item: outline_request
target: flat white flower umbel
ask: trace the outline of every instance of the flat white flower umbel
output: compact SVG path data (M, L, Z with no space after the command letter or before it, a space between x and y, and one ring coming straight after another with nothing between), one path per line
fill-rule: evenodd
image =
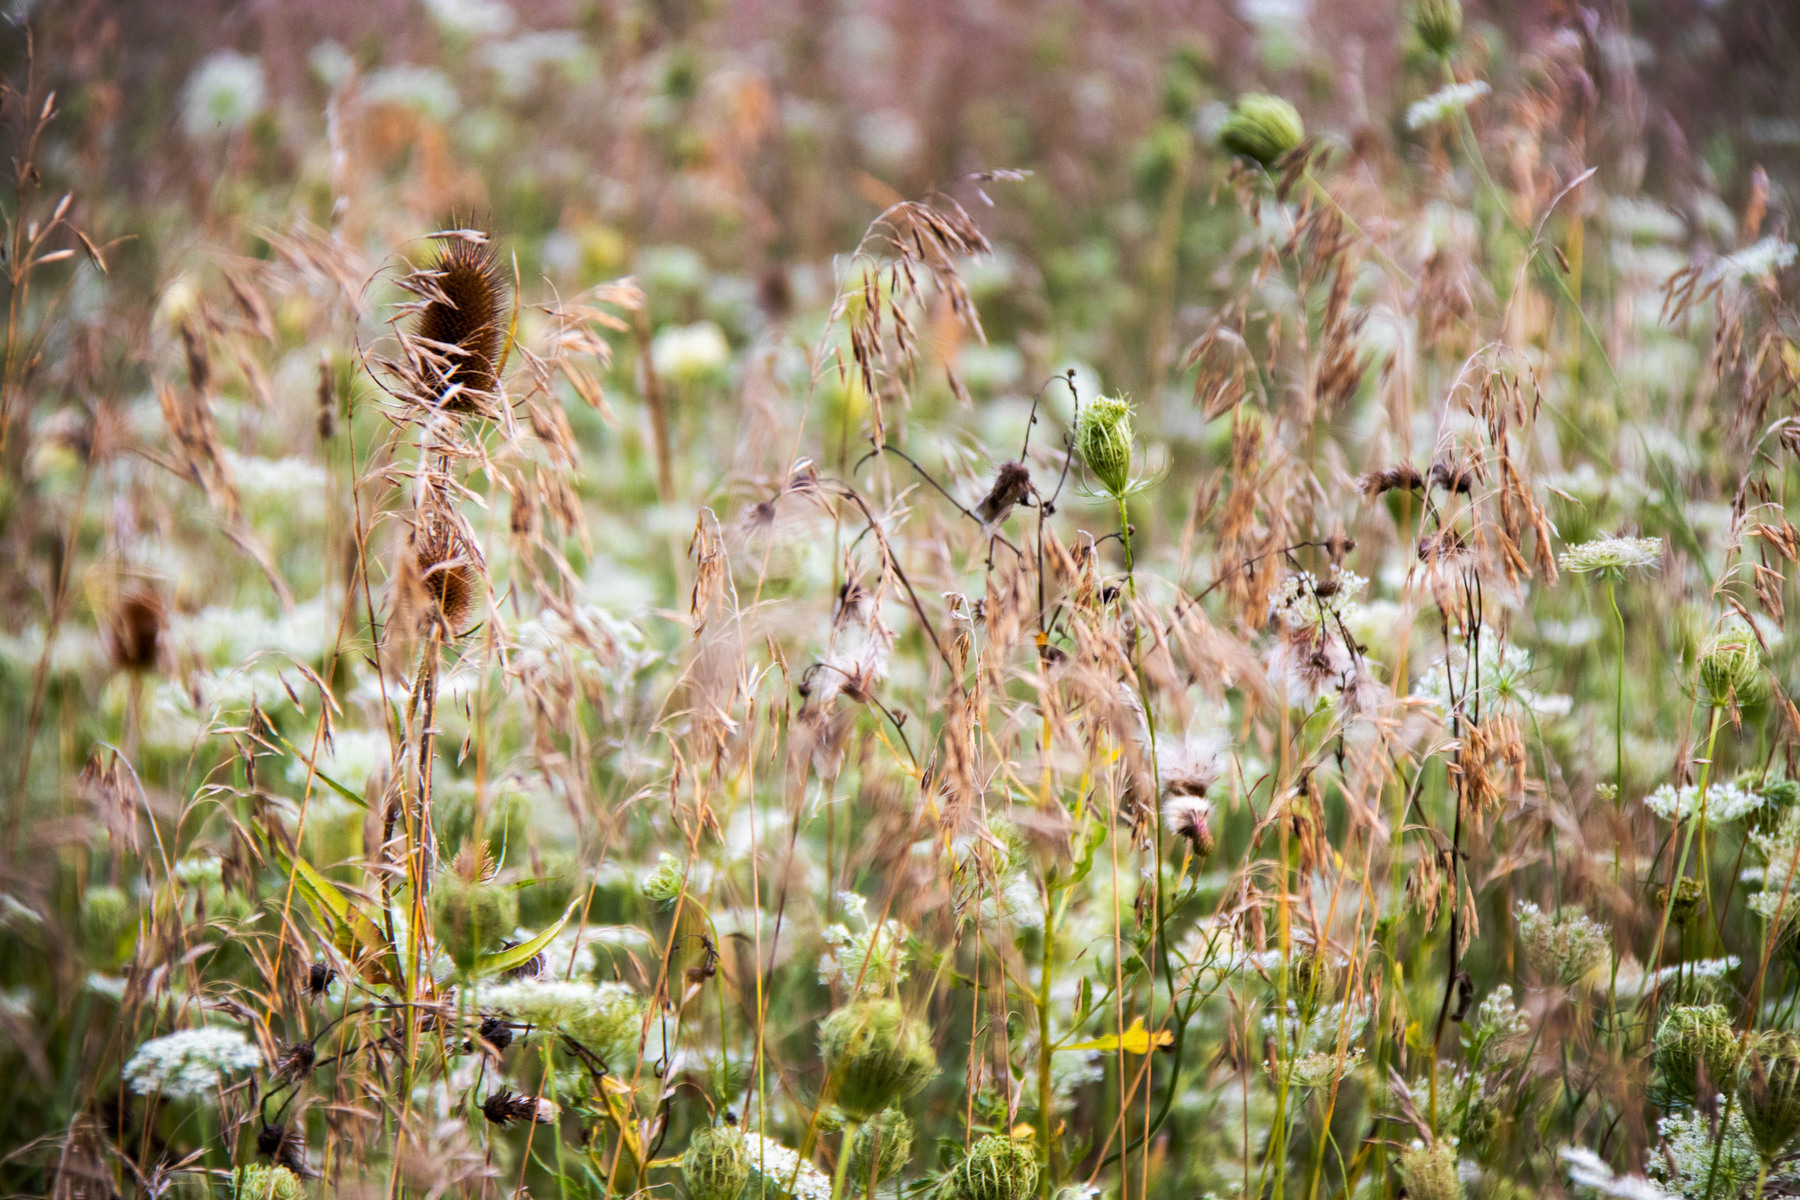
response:
M237 1030L215 1027L179 1031L144 1043L125 1067L124 1076L133 1091L142 1094L160 1093L170 1098L193 1098L207 1095L216 1088L221 1075L258 1066L262 1060L259 1051Z

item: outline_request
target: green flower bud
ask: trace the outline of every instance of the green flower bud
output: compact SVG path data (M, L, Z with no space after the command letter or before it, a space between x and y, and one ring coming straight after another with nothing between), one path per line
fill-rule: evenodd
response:
M656 866L644 878L640 884L640 891L644 896L662 907L670 906L681 894L685 879L685 872L681 860L666 851L660 854Z
M1747 1129L1755 1145L1766 1161L1774 1160L1800 1132L1800 1043L1792 1034L1769 1032L1756 1040L1738 1086L1738 1096Z
M1460 0L1417 0L1413 12L1413 27L1426 47L1441 58L1446 58L1455 48L1460 38L1463 16Z
M821 1025L821 1043L827 1073L837 1083L835 1102L850 1118L863 1121L919 1092L938 1071L934 1052L921 1026L907 1019L900 1005L891 999L852 1003L832 1013Z
M435 883L431 896L435 934L459 969L472 969L478 955L491 949L516 926L518 918L516 894L513 890L486 882L467 880L446 871Z
M1705 1087L1708 1096L1732 1083L1742 1051L1728 1012L1720 1005L1672 1006L1659 1027L1653 1045L1653 1058L1662 1085L1682 1103L1692 1103Z
M258 1163L238 1167L232 1172L231 1200L303 1200L304 1193L301 1181L288 1167Z
M1428 1146L1416 1146L1400 1154L1399 1168L1409 1200L1462 1200L1464 1188L1457 1170L1456 1156L1450 1146L1440 1141Z
M888 1108L858 1128L852 1140L848 1177L853 1192L860 1193L893 1177L910 1162L914 1138L914 1129L909 1119L897 1109Z
M1700 655L1699 676L1702 696L1712 707L1724 707L1734 702L1740 705L1753 704L1762 698L1766 686L1760 662L1760 647L1750 627L1740 617L1729 620L1723 630L1707 642Z
M1219 142L1228 153L1249 158L1267 168L1299 145L1304 135L1304 126L1296 109L1286 99L1262 93L1248 93L1240 97L1218 132Z
M751 1163L742 1132L734 1126L711 1126L696 1130L679 1162L684 1184L692 1200L736 1200L749 1181Z
M1116 497L1122 496L1129 486L1132 454L1132 405L1123 399L1100 396L1082 408L1077 421L1075 437L1077 451L1089 471L1097 478L1108 493Z
M941 1200L1027 1200L1035 1193L1040 1175L1035 1151L1029 1142L1002 1135L987 1135L976 1142L965 1158L944 1177L940 1193Z

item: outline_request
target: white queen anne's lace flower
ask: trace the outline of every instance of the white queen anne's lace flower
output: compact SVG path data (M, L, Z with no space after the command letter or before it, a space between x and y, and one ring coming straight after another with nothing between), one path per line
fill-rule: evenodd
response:
M1607 537L1566 548L1559 560L1563 569L1578 574L1594 574L1603 578L1620 579L1629 571L1654 570L1659 566L1663 547L1662 538Z
M1675 1200L1644 1177L1633 1174L1615 1176L1609 1166L1593 1151L1583 1147L1565 1147L1560 1152L1571 1182L1578 1187L1592 1188L1604 1196L1616 1197L1620 1200Z
M777 1197L790 1197L794 1200L830 1200L833 1190L831 1180L813 1164L802 1159L797 1152L775 1140L753 1133L746 1133L744 1137L746 1157L751 1167L751 1179L746 1196L752 1199L759 1196L766 1200L773 1200Z
M1709 786L1704 797L1704 822L1709 827L1716 827L1738 819L1755 810L1761 803L1761 797L1732 783L1720 783ZM1664 784L1644 798L1644 805L1660 816L1671 821L1681 821L1699 816L1703 807L1699 786L1693 784L1679 785Z
M259 1051L240 1031L219 1026L179 1031L144 1043L125 1067L124 1076L133 1091L144 1095L159 1093L170 1098L191 1098L204 1096L215 1090L221 1075L258 1066L262 1060Z
M259 59L225 50L206 59L189 79L183 94L182 125L189 137L198 138L217 133L229 133L243 128L263 108L266 92L263 70Z
M1409 106L1406 116L1408 130L1418 131L1464 111L1473 103L1491 92L1490 84L1478 80L1467 83L1452 84Z

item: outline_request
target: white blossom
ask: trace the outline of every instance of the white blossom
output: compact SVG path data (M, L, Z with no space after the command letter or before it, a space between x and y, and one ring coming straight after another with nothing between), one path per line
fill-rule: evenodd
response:
M1490 84L1478 80L1467 83L1447 85L1431 95L1409 106L1405 118L1408 129L1415 132L1465 111L1472 103L1491 92Z
M258 1066L261 1061L260 1051L239 1031L219 1026L179 1031L144 1043L124 1068L124 1076L133 1091L140 1094L160 1093L170 1098L190 1098L206 1096L217 1087L221 1075Z

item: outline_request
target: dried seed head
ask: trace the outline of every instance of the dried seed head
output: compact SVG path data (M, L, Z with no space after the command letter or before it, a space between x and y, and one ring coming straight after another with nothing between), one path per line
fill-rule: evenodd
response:
M315 1000L322 999L338 973L326 963L322 961L316 961L309 965L307 988L308 996Z
M312 1042L302 1041L286 1047L276 1060L272 1083L278 1085L301 1082L309 1078L316 1060L316 1050Z
M327 442L334 436L337 404L334 369L328 352L321 351L318 369L317 402L317 432L320 442Z
M1013 461L1002 464L990 491L977 508L977 514L987 527L995 527L1005 520L1015 506L1026 498L1030 491L1031 481L1029 471L1022 462Z
M1365 496L1372 499L1377 496L1392 491L1424 491L1425 480L1418 470L1409 464L1402 463L1365 474L1358 481L1358 486Z
M1079 414L1075 435L1076 449L1083 462L1108 493L1116 497L1122 497L1130 486L1133 434L1131 405L1126 399L1101 396L1085 405Z
M1249 93L1240 97L1218 132L1219 142L1228 153L1249 158L1267 169L1299 145L1304 135L1304 126L1295 107L1283 98L1261 93Z
M837 1083L835 1102L852 1118L863 1121L917 1093L937 1072L936 1058L922 1027L907 1018L898 1002L889 1000L859 1001L834 1011L821 1025L821 1042L826 1070Z
M742 1132L733 1125L703 1127L695 1131L680 1161L682 1178L691 1200L735 1200L748 1183L752 1165Z
M1177 794L1169 797L1164 803L1163 816L1165 828L1189 841L1195 860L1202 861L1208 859L1215 848L1215 838L1211 827L1212 809L1210 802L1198 796Z
M1433 463L1430 469L1429 478L1432 485L1441 488L1449 493L1466 495L1471 493L1474 480L1473 472L1467 465L1459 462L1441 461Z
M425 375L437 404L451 413L474 413L484 411L498 391L498 373L505 334L510 288L501 270L493 242L486 235L464 232L442 237L443 247L427 275L431 286L422 288L428 298L411 334L420 343L427 365Z
M515 1121L525 1121L542 1125L554 1124L561 1113L554 1102L546 1098L518 1095L505 1088L486 1097L481 1110L490 1123L504 1127Z
M120 669L139 672L151 670L157 667L162 636L167 626L166 609L159 595L147 585L129 589L120 598L111 618L109 643L114 664Z
M461 633L469 624L481 595L483 562L478 547L459 518L443 503L434 503L424 508L411 538L411 569L422 593L422 628L439 625L448 637Z
M501 1017L493 1015L489 1015L483 1018L478 1030L478 1036L481 1042L497 1051L503 1051L509 1047L513 1039L511 1024ZM474 1048L472 1043L469 1048Z

